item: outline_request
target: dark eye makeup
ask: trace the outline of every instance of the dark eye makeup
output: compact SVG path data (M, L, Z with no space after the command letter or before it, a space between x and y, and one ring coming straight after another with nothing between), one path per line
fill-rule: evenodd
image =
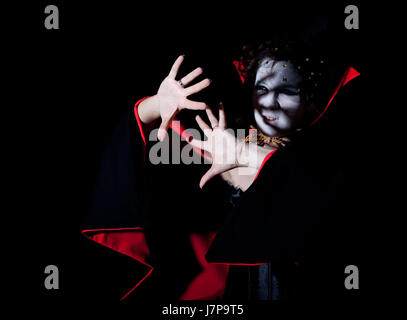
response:
M267 86L266 88L264 85L258 84L256 85L255 86L255 90L258 92L268 92Z
M282 88L278 88L273 91L275 91L279 94L283 94L293 96L298 94L298 92L297 88L291 87L284 87ZM256 84L255 87L256 92L261 93L265 93L269 91L269 89L265 86L261 84Z
M280 93L287 95L294 96L292 95L296 95L298 94L298 90L295 88L283 88L285 89L280 89L279 92Z

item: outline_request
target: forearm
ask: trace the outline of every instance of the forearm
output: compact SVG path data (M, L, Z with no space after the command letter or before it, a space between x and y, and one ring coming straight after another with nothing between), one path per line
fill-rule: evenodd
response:
M157 95L154 95L144 100L139 104L138 109L138 114L142 123L147 124L149 124L160 118L159 103L159 99Z

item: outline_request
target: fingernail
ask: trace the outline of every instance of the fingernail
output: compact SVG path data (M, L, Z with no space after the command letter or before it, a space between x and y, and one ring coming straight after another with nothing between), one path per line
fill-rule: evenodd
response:
M181 54L182 57L185 57L185 54Z
M208 79L210 84L214 81L212 79Z

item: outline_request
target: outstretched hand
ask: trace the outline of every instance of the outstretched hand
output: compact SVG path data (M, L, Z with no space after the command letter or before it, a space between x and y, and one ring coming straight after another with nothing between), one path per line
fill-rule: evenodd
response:
M205 109L210 122L211 127L203 121L200 115L196 116L196 120L199 126L202 130L207 138L207 140L203 141L196 139L192 139L189 143L194 146L210 153L212 158L212 166L203 176L200 181L200 189L211 179L217 175L239 166L237 157L240 145L234 134L227 130L224 110L222 104L219 104L219 121L214 115L210 108Z
M192 94L196 93L209 86L211 82L209 79L205 79L189 87L184 87L187 85L203 72L202 68L197 68L178 81L175 79L177 75L180 66L184 59L183 55L177 58L172 67L167 77L162 82L156 95L158 99L159 111L162 121L158 133L158 138L160 141L164 140L167 131L172 121L178 112L183 109L198 110L203 110L208 106L203 102L198 102L190 100L187 97Z

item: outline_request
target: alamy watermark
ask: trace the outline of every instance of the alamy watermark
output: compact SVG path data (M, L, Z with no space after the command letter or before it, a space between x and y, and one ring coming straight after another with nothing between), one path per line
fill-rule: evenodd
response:
M57 266L55 265L47 265L45 268L44 273L47 274L44 281L44 285L47 290L55 289L59 289L59 271Z
M257 133L255 129L250 130L251 138L251 143L245 143L243 141L247 135L247 130L243 129L234 130L230 128L224 130L224 134L214 135L210 136L212 149L223 150L223 152L217 152L216 157L212 157L211 153L190 144L193 139L203 141L209 142L203 133L196 129L190 128L181 132L180 127L180 123L177 119L172 122L172 128L179 128L175 130L169 130L164 141L158 141L158 128L151 130L148 140L153 145L149 148L148 157L149 162L154 165L167 164L213 164L211 163L233 166L243 159L246 167L255 167L258 163L258 155L255 149L257 146ZM239 167L239 174L250 174L249 171ZM242 148L242 144L244 144L245 148ZM176 131L180 132L179 135Z
M47 5L45 8L44 13L47 14L44 21L44 25L47 30L59 29L59 8L55 5ZM354 29L359 29L359 8L355 5L347 5L344 10L344 12L346 15L344 22L345 28L349 30Z
M47 14L47 15L44 21L44 25L47 30L55 29L59 29L59 10L57 6L53 5L49 5L45 7L44 13Z
M355 265L349 265L345 267L345 271L344 271L347 275L345 278L344 285L346 289L350 290L355 289L359 289L359 270L357 266Z
M345 7L344 13L347 15L344 21L345 28L349 30L354 29L359 29L359 10L357 6L355 5L349 5Z

